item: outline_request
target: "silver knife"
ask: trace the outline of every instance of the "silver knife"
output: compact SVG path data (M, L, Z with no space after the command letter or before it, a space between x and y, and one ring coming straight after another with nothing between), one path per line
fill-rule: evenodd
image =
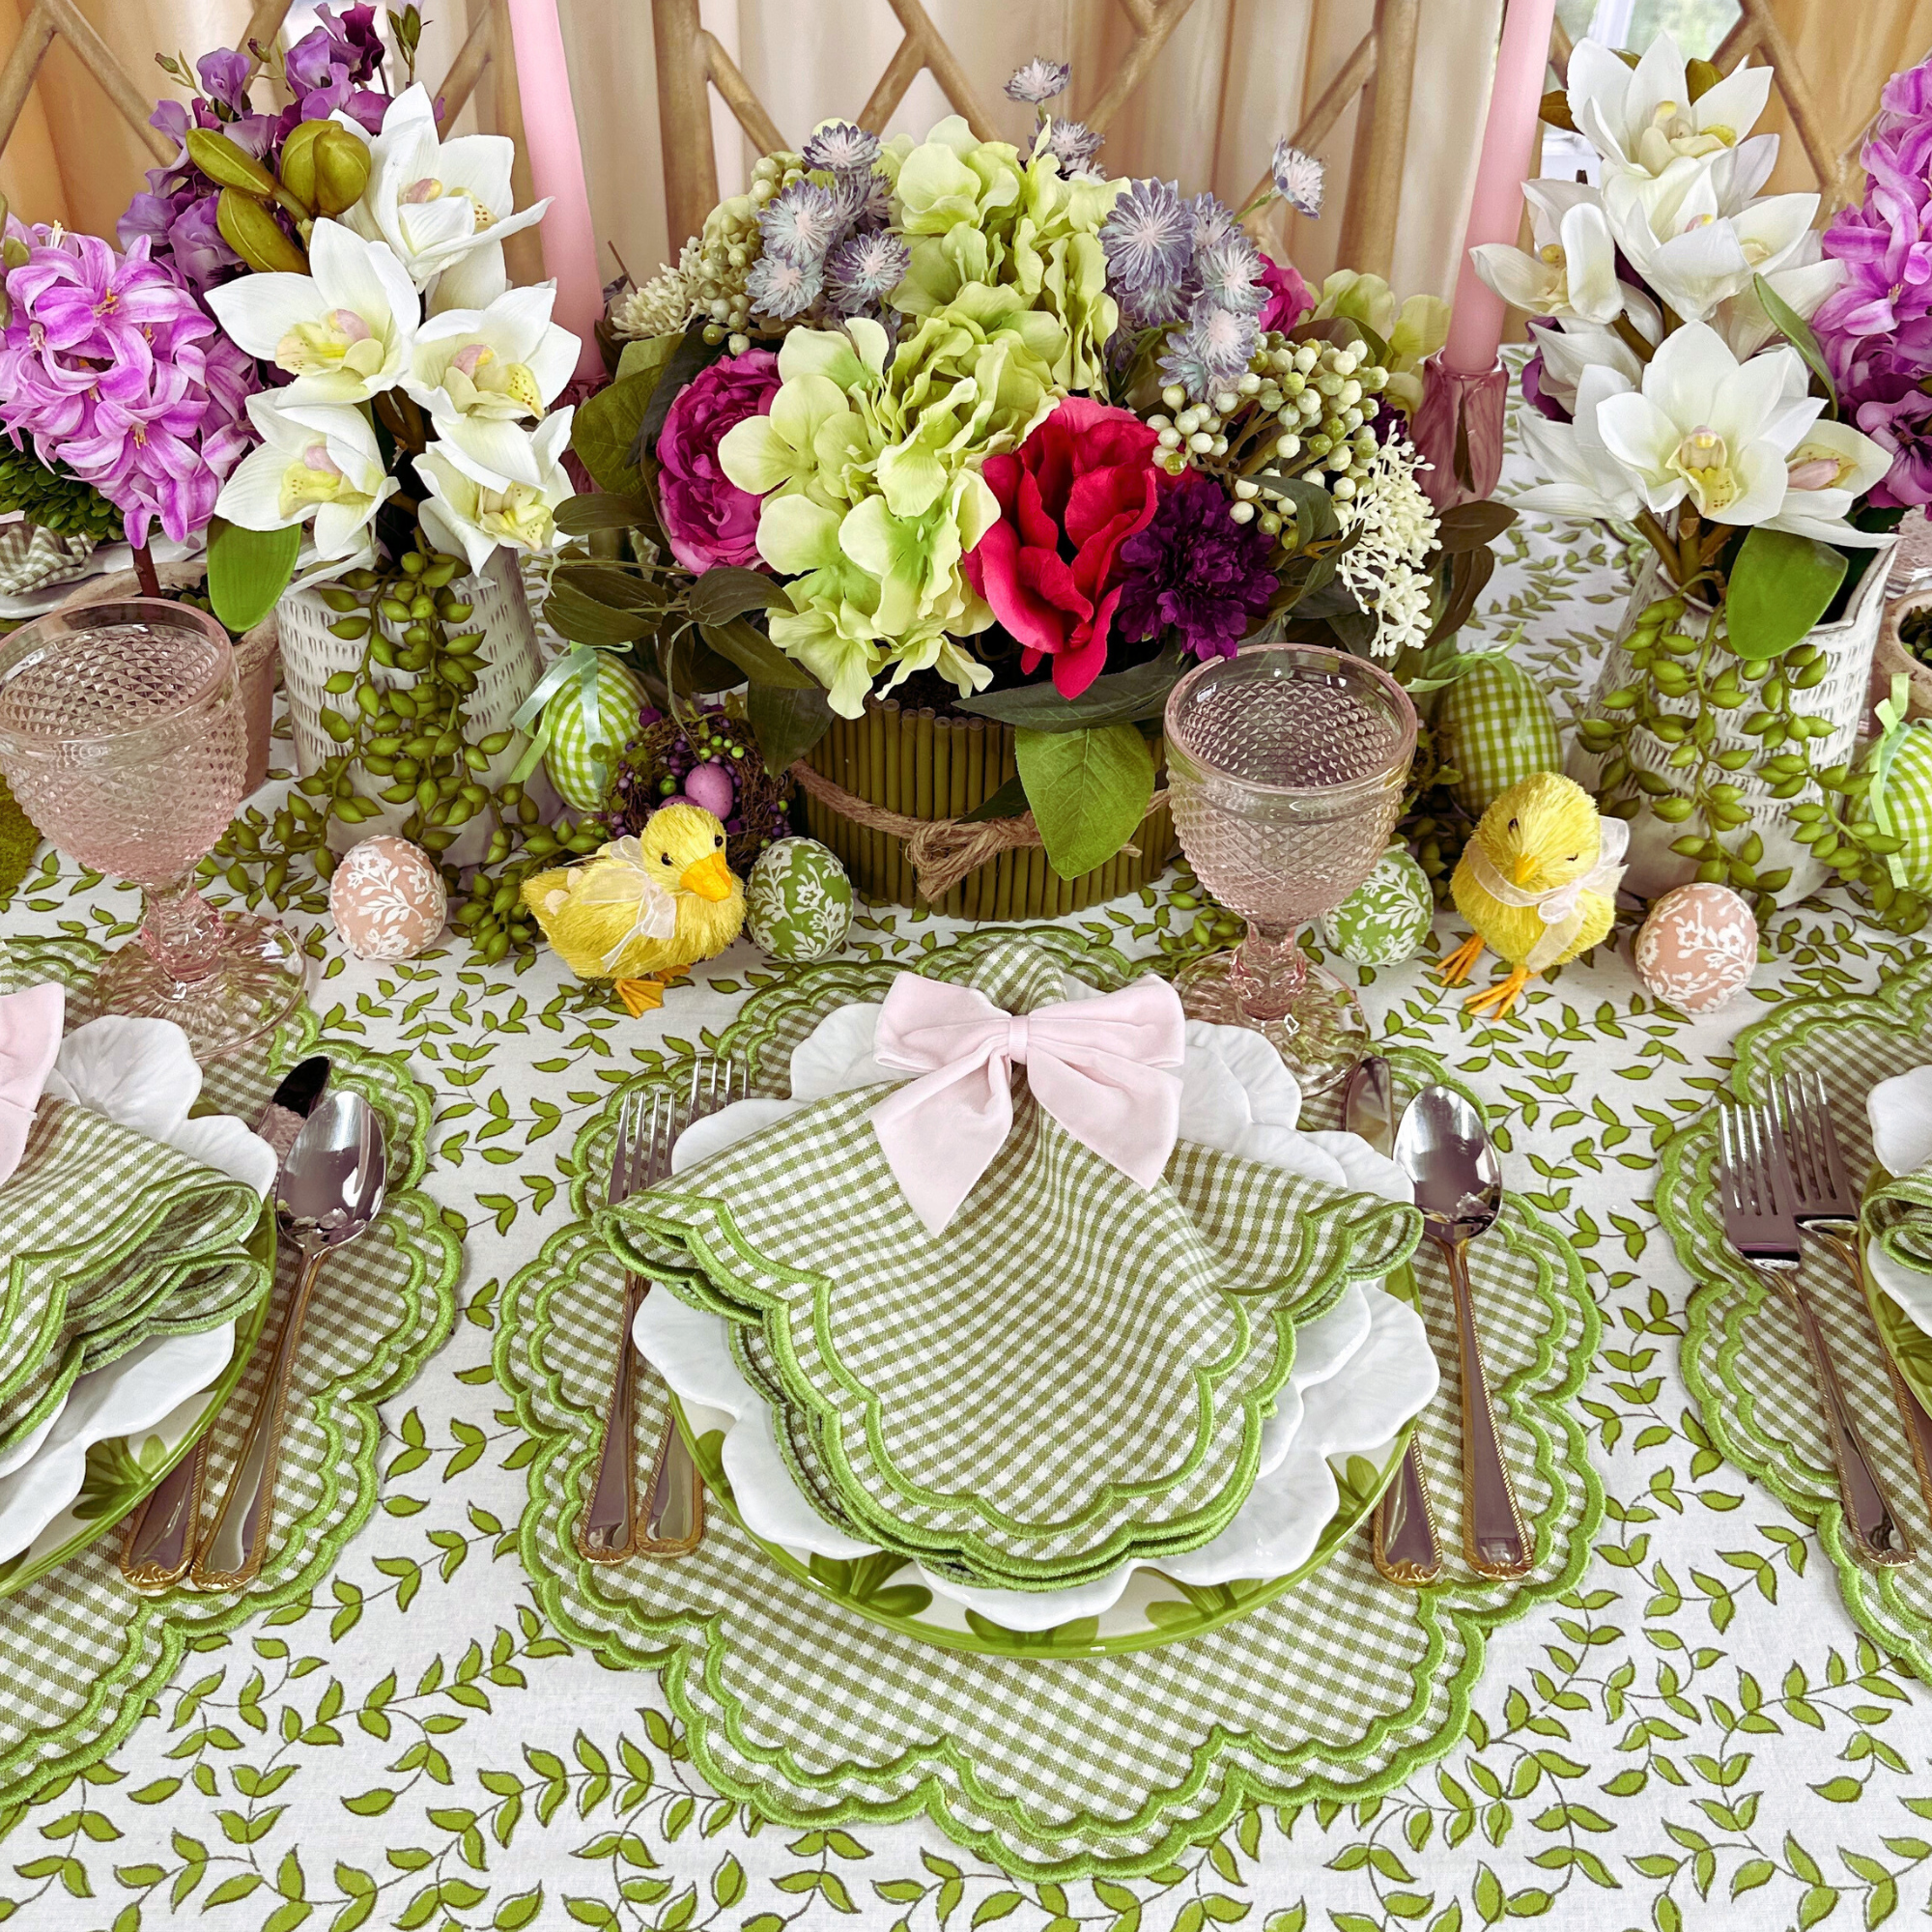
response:
M136 1589L150 1594L178 1584L190 1566L206 1474L208 1441L215 1416L210 1415L197 1441L129 1519L119 1564L126 1580ZM322 1097L332 1070L328 1058L315 1055L299 1063L279 1084L254 1129L276 1153L276 1176L267 1198L271 1205L279 1194L282 1167L299 1130Z
M1424 1478L1418 1447L1412 1435L1395 1479L1376 1508L1373 1534L1373 1559L1379 1574L1390 1582L1411 1587L1434 1583L1441 1577L1441 1557L1431 1502ZM1344 1090L1344 1126L1384 1156L1391 1156L1397 1117L1390 1065L1380 1056L1367 1056L1356 1064Z

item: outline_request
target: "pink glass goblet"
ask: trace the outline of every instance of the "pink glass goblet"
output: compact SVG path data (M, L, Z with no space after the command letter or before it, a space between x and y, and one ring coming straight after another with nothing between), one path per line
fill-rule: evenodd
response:
M246 737L236 666L227 634L214 619L194 608L166 601L133 599L50 612L0 641L0 767L19 804L43 836L81 865L141 885L146 908L138 941L109 956L95 991L102 1011L170 1019L184 1027L199 1058L223 1055L272 1029L293 1010L303 989L302 962L295 941L281 924L246 914L215 911L193 890L193 869L225 831L243 796Z
M1176 983L1190 1017L1258 1029L1275 1046L1307 1094L1319 1094L1343 1078L1369 1042L1368 1023L1353 991L1311 963L1295 938L1297 927L1338 907L1373 870L1397 819L1415 745L1416 715L1406 695L1389 674L1353 656L1310 644L1259 644L1196 667L1174 687L1164 712L1169 788L1178 835L1197 876L1221 903L1248 919L1248 934L1236 950L1212 954L1183 970Z

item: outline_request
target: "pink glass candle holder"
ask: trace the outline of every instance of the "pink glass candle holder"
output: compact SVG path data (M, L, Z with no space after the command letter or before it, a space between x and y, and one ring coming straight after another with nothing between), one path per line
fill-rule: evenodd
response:
M281 924L244 913L216 911L193 888L194 867L222 836L243 796L248 747L236 664L226 632L213 618L188 605L135 598L51 611L0 642L0 770L30 819L52 843L82 865L141 886L146 910L137 942L109 956L96 984L102 1011L171 1019L185 1028L199 1058L222 1055L270 1031L294 1009L304 985L299 950Z
M1170 795L1179 838L1198 877L1221 903L1248 919L1248 932L1238 948L1195 962L1176 981L1191 1017L1261 1031L1310 1094L1341 1080L1368 1044L1369 1025L1352 991L1311 962L1296 940L1297 928L1339 906L1368 876L1387 843L1399 812L1415 745L1416 715L1406 695L1387 672L1345 653L1308 644L1252 645L1232 658L1208 661L1179 680L1167 700L1165 725Z

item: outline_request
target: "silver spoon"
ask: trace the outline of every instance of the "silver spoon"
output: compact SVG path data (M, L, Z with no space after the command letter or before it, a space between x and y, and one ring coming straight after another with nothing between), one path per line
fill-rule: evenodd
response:
M1409 1177L1429 1234L1444 1251L1453 1293L1461 1368L1464 1491L1463 1538L1465 1558L1476 1574L1492 1579L1521 1576L1534 1559L1499 1444L1478 1336L1466 1262L1466 1245L1492 1226L1502 1208L1503 1186L1496 1153L1477 1109L1451 1089L1436 1084L1421 1091L1406 1109L1396 1137L1394 1158Z
M209 1534L198 1547L188 1579L199 1589L232 1589L246 1586L260 1570L272 1511L284 1431L290 1375L316 1278L327 1254L363 1235L381 1210L386 1183L384 1136L380 1117L361 1095L346 1089L329 1092L302 1125L281 1173L276 1203L279 1220L301 1243L301 1272L277 1334L270 1374L260 1390L234 1473Z

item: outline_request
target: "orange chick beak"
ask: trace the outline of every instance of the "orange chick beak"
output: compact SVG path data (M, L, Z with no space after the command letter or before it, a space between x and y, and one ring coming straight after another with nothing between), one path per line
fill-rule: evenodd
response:
M1537 870L1537 861L1533 855L1520 855L1515 862L1513 869L1513 882L1520 887L1526 887Z
M686 868L680 876L680 888L711 901L723 901L730 896L733 883L724 853L715 850Z

